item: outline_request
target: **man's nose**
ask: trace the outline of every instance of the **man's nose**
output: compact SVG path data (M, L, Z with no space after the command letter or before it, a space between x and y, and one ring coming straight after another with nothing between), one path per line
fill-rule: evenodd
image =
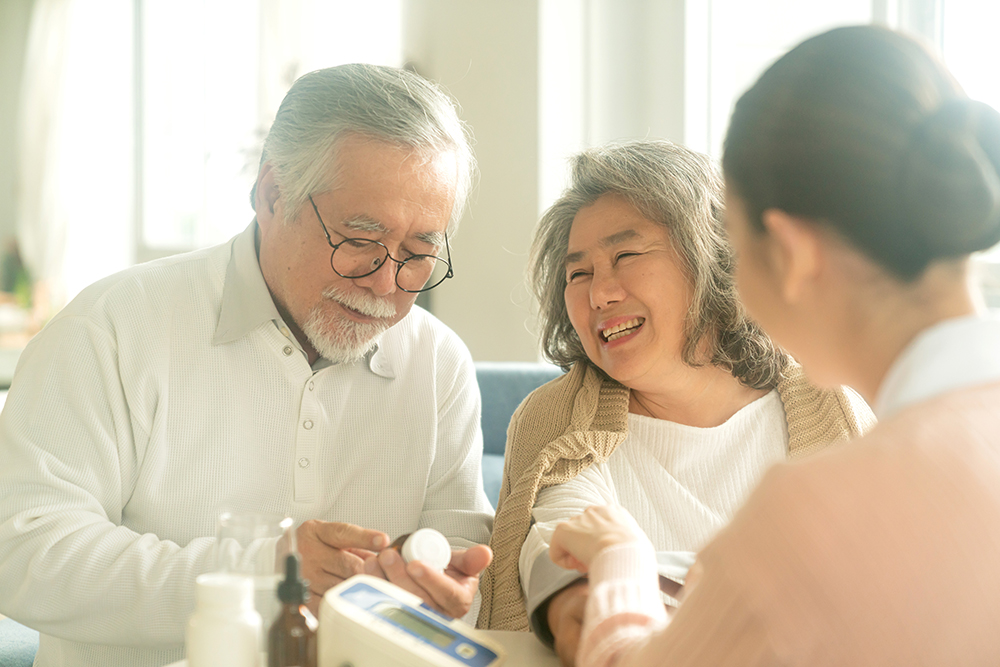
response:
M395 292L397 288L396 279L398 265L392 258L386 258L382 265L371 274L362 278L355 279L355 282L371 290L374 295L381 297L387 296Z

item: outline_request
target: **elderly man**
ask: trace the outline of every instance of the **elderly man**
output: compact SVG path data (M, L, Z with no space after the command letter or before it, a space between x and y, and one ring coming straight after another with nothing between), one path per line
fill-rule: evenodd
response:
M389 578L453 617L470 613L481 570L488 564L491 509L482 488L479 396L470 354L454 333L413 303L418 293L451 276L449 241L469 192L473 160L464 129L449 99L425 80L399 69L352 65L314 72L299 79L286 96L269 133L251 199L257 217L247 230L223 246L135 267L96 283L69 304L25 350L0 422L0 611L42 632L36 665L159 665L183 658L184 623L194 606L195 577L212 568L215 524L219 509L286 513L296 519L298 544L314 595L363 570ZM456 550L445 574L402 562L387 546L391 537L426 526L443 532Z

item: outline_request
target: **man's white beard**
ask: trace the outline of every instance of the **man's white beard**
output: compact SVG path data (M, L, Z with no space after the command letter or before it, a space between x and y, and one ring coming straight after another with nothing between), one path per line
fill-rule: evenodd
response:
M349 308L380 320L368 323L360 323L352 320L323 303L314 307L301 327L309 341L320 355L334 363L350 363L362 359L372 348L377 337L391 326L388 320L395 316L396 309L393 303L362 293L348 293L331 286L322 295L325 300L335 301Z

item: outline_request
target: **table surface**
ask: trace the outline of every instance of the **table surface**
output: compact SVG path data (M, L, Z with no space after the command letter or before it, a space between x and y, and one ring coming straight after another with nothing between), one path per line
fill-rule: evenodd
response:
M538 641L534 634L523 632L514 632L490 630L480 630L481 633L493 639L502 645L507 651L506 665L521 667L558 667L560 663L556 655L549 649ZM165 667L186 667L186 661L179 661Z

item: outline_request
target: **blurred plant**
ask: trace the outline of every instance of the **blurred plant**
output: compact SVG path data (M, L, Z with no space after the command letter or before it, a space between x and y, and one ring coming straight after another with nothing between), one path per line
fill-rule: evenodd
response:
M21 259L16 238L10 237L6 243L0 261L0 290L13 295L14 302L23 309L30 310L32 305L33 282L27 269Z

